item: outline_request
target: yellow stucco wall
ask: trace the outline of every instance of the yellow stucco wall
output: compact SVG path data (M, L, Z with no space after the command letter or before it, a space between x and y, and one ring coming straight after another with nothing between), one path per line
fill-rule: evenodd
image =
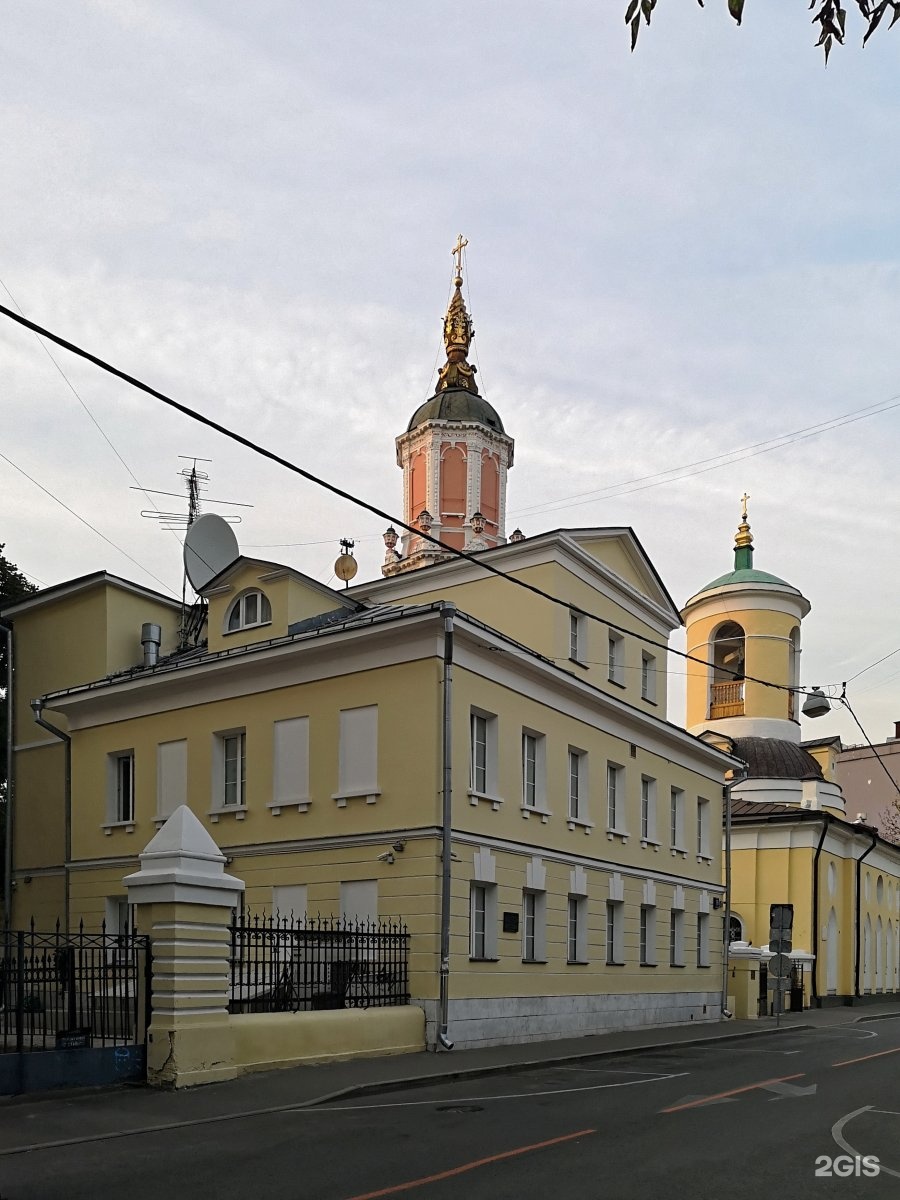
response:
M208 617L208 647L211 652L247 645L268 639L286 636L289 624L341 608L340 601L329 597L324 591L307 584L287 569L277 571L272 564L247 559L227 579L227 583L210 595ZM231 632L225 627L229 610L237 597L247 590L260 590L270 602L272 620L265 624Z
M425 1016L423 1010L414 1006L313 1012L232 1015L230 1024L234 1039L236 1065L240 1074L363 1057L422 1052L425 1048Z

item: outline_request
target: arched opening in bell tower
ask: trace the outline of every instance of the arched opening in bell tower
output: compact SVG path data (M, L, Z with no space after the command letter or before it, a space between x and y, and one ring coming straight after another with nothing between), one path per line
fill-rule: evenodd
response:
M744 715L744 687L745 635L743 627L733 621L725 621L715 632L712 639L712 680L710 692L709 720Z

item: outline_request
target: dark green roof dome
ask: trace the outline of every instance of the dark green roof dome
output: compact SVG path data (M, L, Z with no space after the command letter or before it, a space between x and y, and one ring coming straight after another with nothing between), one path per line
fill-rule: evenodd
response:
M717 588L741 584L762 584L775 585L795 591L795 589L785 581L767 572L751 568L743 568L734 570L719 577L701 588L700 593Z
M496 411L483 397L476 393L463 388L450 388L440 391L421 405L414 413L409 423L407 431L412 430L431 420L459 422L477 422L501 433L505 432L499 416Z

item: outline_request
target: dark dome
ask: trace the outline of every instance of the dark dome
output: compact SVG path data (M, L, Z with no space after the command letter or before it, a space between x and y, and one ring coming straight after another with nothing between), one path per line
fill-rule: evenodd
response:
M410 431L431 420L480 423L501 433L505 432L499 416L491 405L481 396L462 388L449 388L439 392L419 407L410 420L407 431Z
M779 739L756 737L735 737L733 741L733 754L747 764L749 778L766 779L823 780L822 768L809 752L794 743Z

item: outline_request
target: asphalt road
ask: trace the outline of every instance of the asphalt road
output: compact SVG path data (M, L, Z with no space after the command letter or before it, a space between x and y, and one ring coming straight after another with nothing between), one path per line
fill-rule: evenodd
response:
M900 1197L900 1017L862 1026L846 1025L752 1039L752 1044L698 1045L434 1085L260 1115L241 1115L159 1132L132 1132L116 1139L95 1138L88 1128L77 1144L0 1155L0 1199L10 1200L155 1200L196 1196L208 1200L373 1200L377 1197L409 1196L413 1200L567 1200L568 1196L614 1200L739 1200L745 1197ZM39 1114L32 1140L41 1141Z

